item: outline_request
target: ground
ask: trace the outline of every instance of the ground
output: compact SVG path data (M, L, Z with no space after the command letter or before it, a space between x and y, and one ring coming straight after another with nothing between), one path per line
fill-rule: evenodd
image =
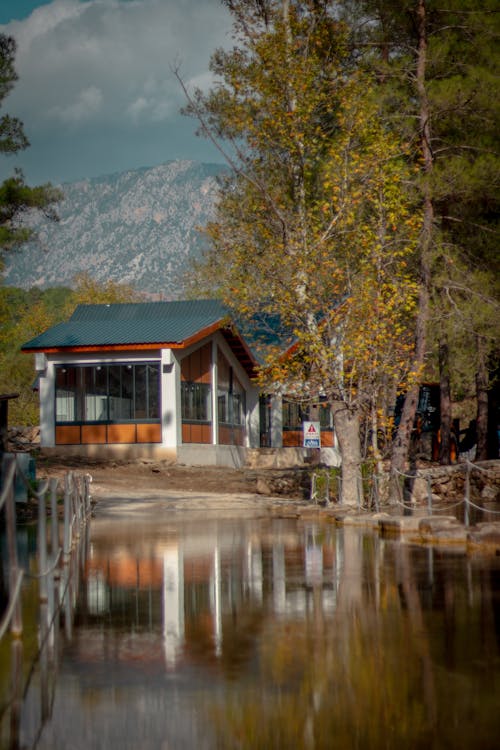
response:
M197 467L174 465L167 462L146 460L102 462L75 458L44 458L37 459L37 479L55 477L62 478L69 470L78 473L89 473L92 477L92 491L94 495L126 493L142 491L145 493L161 491L184 491L224 493L256 493L256 478L243 469L232 469L224 467Z

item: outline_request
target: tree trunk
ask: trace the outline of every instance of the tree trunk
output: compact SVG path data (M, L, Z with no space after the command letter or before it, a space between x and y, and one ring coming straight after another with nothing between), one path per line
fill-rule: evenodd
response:
M335 430L339 444L342 461L342 471L341 500L342 504L350 506L357 506L361 501L361 451L359 418L356 412L351 412L343 402L334 402L331 407L334 420Z
M488 393L489 379L482 343L478 341L478 368L476 374L477 419L476 418L477 439L476 460L486 460L488 457Z
M441 465L451 465L451 436L452 424L451 401L450 378L449 355L449 349L446 335L439 340L439 349L438 354L439 362L440 384L440 434L441 438L439 459Z
M426 0L418 0L417 9L417 30L418 38L416 68L416 87L419 107L420 147L423 160L425 177L423 183L423 222L420 240L420 276L419 308L417 315L415 335L415 351L413 363L413 370L416 375L422 372L426 354L427 338L427 328L429 313L430 263L429 256L433 238L434 218L434 209L429 181L433 168L433 156L431 148L430 111L426 89L427 41ZM391 475L398 482L397 472L403 472L408 458L412 431L418 402L419 384L417 380L407 393L391 456Z

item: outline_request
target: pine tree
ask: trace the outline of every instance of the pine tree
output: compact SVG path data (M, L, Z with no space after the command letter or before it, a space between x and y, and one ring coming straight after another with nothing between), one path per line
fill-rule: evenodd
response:
M443 391L446 395L446 374L449 370L453 382L453 368L448 361L460 356L465 341L472 369L476 369L480 386L489 388L488 366L493 368L498 360L499 341L498 312L499 286L498 217L499 213L498 98L498 10L493 2L476 3L471 0L418 0L402 3L391 0L356 0L342 4L345 11L358 20L358 31L353 41L362 62L375 70L390 122L414 145L414 159L419 168L416 181L424 214L420 248L421 300L415 335L416 348L415 367L423 369L434 349L441 345L440 361ZM417 398L415 389L408 394L393 457L394 470L401 470L407 455ZM449 461L451 418L449 399L444 398L442 404L442 462ZM481 435L487 431L483 408L477 425ZM438 328L447 337L433 335ZM478 391L478 404L485 401ZM470 333L464 340L463 328Z
M49 184L33 187L26 185L22 172L16 169L14 174L0 183L0 251L4 251L29 240L33 232L20 224L19 219L27 209L41 209L48 218L56 220L57 215L54 209L55 204L63 195ZM14 39L0 33L0 105L9 94L17 80L17 76L14 65L16 46ZM4 114L0 119L0 154L12 155L28 147L29 143L24 131L22 123L16 118Z

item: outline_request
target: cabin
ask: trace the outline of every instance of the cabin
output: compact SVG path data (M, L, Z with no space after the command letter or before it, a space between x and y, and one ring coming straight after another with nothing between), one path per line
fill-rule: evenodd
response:
M182 301L79 305L69 320L53 327L23 345L22 351L34 354L40 400L40 437L42 452L95 457L120 458L147 457L172 460L184 464L241 466L246 463L249 449L295 447L300 461L303 457L302 421L307 418L321 425L323 445L333 446L334 436L329 409L320 404L307 408L277 396L261 395L254 381L258 362L248 331L244 337L236 326L228 308L216 300L190 300Z

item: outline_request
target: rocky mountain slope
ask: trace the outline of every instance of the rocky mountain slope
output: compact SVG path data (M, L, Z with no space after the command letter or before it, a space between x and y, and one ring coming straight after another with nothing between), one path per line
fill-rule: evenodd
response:
M52 223L38 215L30 215L25 221L37 229L39 240L7 256L3 284L21 287L70 285L75 274L85 271L98 281L110 280L128 284L157 298L167 299L179 296L189 260L199 255L203 244L203 238L198 230L212 215L216 190L216 177L224 170L222 166L186 161L173 161L157 167L140 169L63 185L64 200L58 205L59 223Z

